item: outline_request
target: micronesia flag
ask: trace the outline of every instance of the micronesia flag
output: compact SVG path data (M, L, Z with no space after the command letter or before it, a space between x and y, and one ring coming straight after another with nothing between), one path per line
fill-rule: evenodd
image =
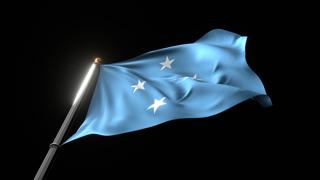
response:
M107 136L124 133L151 127L170 120L186 118L196 118L212 116L234 106L239 103L251 98L257 100L262 106L270 106L271 102L260 79L249 67L246 62L245 53L246 37L220 29L216 29L211 31L194 43L175 46L149 52L129 60L112 64L100 65L100 72L93 96L91 101L87 115L85 120L76 133L68 139L65 143L90 134L95 134Z

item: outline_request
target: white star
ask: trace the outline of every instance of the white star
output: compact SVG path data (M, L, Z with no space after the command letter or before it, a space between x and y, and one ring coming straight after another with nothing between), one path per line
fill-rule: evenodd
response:
M202 81L203 79L198 78L197 75L198 74L194 74L194 76L190 79L197 81Z
M174 59L170 60L168 56L167 55L165 61L160 63L162 65L161 70L166 69L164 68L168 68L171 69L171 65L174 61Z
M138 84L130 86L134 88L133 94L134 93L136 92L136 90L140 89L144 90L144 85L146 81L142 81L142 83L139 79L138 82Z
M202 80L198 78L196 73L195 75L194 73L194 76L192 77L186 76L182 78L181 77L181 82L186 80L190 78L190 79L198 81L198 80Z
M157 99L154 99L154 103L147 108L147 110L151 109L152 107L155 115L156 110L161 106L166 104L167 103L163 102L166 98L164 97L159 100Z
M191 78L194 80L197 80L197 74L193 74L195 75Z

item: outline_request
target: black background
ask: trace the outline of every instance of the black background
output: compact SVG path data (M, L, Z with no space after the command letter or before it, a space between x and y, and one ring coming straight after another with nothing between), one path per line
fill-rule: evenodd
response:
M16 89L20 91L16 96L17 111L16 116L23 127L23 136L18 138L30 149L24 150L21 176L25 179L32 179L37 171L48 149L48 145L52 142L70 107L79 86L93 59L98 56L106 63L110 63L128 59L148 51L179 44L193 42L209 31L215 28L225 29L248 37L246 52L248 64L261 78L274 104L271 108L263 108L256 102L249 100L213 117L172 121L150 128L130 133L110 137L88 136L61 147L46 177L48 179L116 179L125 177L136 178L153 178L158 177L169 178L173 176L183 178L195 175L199 179L205 176L212 178L219 174L228 175L241 175L254 177L255 173L272 177L283 170L290 160L284 147L289 141L283 130L280 98L282 79L281 73L282 55L287 37L284 27L292 20L284 13L284 7L263 3L240 3L212 1L205 3L198 2L186 3L162 2L137 3L122 2L118 4L112 3L36 4L29 4L22 8L16 16L19 23L16 33L19 41L18 65L16 69ZM81 123L85 115L92 92L92 87L83 102L68 135L72 134Z

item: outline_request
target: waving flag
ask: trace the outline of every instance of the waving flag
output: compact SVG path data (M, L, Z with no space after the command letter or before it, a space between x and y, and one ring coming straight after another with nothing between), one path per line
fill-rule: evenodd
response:
M101 65L98 79L85 121L83 123L75 134L69 138L66 142L71 141L90 134L95 134L107 136L124 133L151 127L170 120L186 118L198 118L211 116L221 112L239 103L251 98L256 100L264 106L271 106L271 101L266 94L263 84L256 74L248 67L245 57L245 46L247 38L221 29L211 31L194 43L175 46L149 52L132 59L118 63Z

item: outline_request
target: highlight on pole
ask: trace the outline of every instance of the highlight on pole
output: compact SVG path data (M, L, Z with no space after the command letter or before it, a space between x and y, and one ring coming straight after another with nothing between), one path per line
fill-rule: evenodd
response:
M75 97L73 104L74 104L78 102L80 98L83 94L90 81L91 78L96 67L98 65L101 63L101 59L99 58L95 58L94 62L91 66L82 83Z

